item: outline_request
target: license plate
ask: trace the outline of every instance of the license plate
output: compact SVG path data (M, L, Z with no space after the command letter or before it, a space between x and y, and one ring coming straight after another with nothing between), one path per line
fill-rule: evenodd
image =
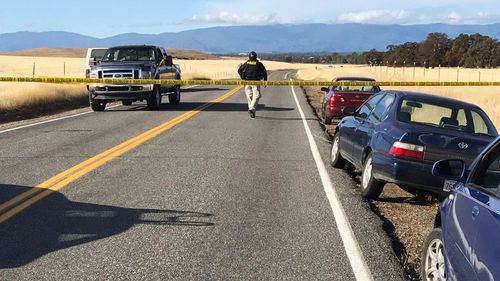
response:
M457 182L458 181L449 180L445 180L444 183L443 190L447 192L451 191Z

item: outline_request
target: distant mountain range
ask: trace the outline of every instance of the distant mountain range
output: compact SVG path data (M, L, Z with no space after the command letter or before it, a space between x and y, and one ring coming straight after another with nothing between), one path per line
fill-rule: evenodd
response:
M289 25L243 26L217 27L200 29L172 33L148 34L127 33L105 38L96 38L68 32L21 32L0 34L0 52L8 52L36 48L76 48L105 47L128 44L152 44L172 48L192 49L210 53L235 53L253 50L260 52L341 52L364 51L374 48L380 50L385 50L388 44L399 44L411 41L422 41L430 32L442 32L447 34L451 37L455 37L461 33L473 34L478 33L500 39L500 23L487 25L459 25L437 24L413 25L378 25L356 24L311 24Z

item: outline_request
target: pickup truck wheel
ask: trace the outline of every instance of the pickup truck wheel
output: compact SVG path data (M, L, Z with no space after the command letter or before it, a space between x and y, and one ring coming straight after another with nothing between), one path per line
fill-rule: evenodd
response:
M374 199L378 198L383 190L385 183L374 178L372 170L372 154L370 153L367 157L364 166L362 176L361 189L361 193L364 198L370 199Z
M180 87L178 84L175 88L174 93L170 94L169 97L169 102L172 104L178 104L180 103L181 95Z
M127 106L128 106L132 105L132 101L130 100L123 100L122 103L122 105Z
M93 98L92 99L92 94L89 94L89 100L91 109L96 112L100 111L104 111L106 106L106 102L97 100Z
M162 96L161 97L160 87L155 85L154 88L153 92L151 93L149 98L147 100L147 105L149 109L153 110L157 110L159 109L161 104L161 100Z

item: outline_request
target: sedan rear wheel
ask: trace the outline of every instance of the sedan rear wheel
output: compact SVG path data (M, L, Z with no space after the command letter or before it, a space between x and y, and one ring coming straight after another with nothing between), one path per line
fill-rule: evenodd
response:
M323 106L323 111L322 115L323 123L326 125L328 125L332 123L332 117L329 117L327 113L327 110L329 109L325 109Z
M370 199L374 199L379 197L383 189L385 183L374 178L373 175L372 154L370 153L367 157L364 165L362 177L361 188L361 192L363 197Z
M435 228L429 235L425 241L421 259L423 263L421 269L421 274L422 280L429 281L446 281L447 279L445 269L445 264L444 251L442 239L442 232L441 228Z
M338 168L343 168L343 167L345 163L345 159L341 156L340 151L339 143L340 141L340 134L336 133L333 140L332 144L331 153L330 163L333 167Z

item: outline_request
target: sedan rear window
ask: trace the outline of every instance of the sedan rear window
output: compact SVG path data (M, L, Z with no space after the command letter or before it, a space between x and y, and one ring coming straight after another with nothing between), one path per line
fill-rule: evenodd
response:
M401 104L398 110L398 120L407 123L416 123L429 126L442 128L450 130L454 130L477 134L496 135L496 132L491 123L484 114L473 110L467 110L465 107L458 103L454 104L450 103L446 104L415 99L404 99Z
M343 92L363 92L376 93L380 91L380 87L376 86L334 86L333 89L334 91ZM340 80L336 82L366 82L368 81L364 81L344 80Z

